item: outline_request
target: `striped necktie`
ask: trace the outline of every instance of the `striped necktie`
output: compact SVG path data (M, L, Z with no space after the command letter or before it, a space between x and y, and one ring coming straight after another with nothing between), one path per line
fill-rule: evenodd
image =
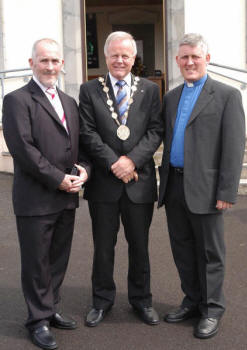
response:
M52 101L55 97L56 93L56 89L51 87L50 87L46 89L46 92L52 97Z
M116 102L118 107L120 118L120 120L122 124L126 124L126 119L124 115L124 114L127 110L128 104L128 99L127 92L124 86L126 85L126 82L123 80L119 80L116 84L119 88L116 97Z
M57 92L55 88L49 87L51 88L47 88L46 92L51 96L51 102L61 121L67 132L69 132L68 131L65 114L63 110L63 108L60 100L58 96Z

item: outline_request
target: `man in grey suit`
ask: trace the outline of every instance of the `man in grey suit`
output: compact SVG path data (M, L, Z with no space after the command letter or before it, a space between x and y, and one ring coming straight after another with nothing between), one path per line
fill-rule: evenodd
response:
M194 336L202 339L214 336L218 332L219 321L225 311L225 302L223 292L223 285L225 262L225 253L223 223L223 212L235 203L238 189L243 157L245 141L245 119L240 92L236 89L212 79L207 75L207 65L210 59L207 44L202 36L198 34L186 34L180 43L176 61L185 80L183 84L167 93L164 98L163 115L165 125L164 148L162 163L160 169L160 185L159 206L165 205L171 244L174 260L180 276L182 289L185 295L180 307L168 313L165 317L165 321L174 323L182 321L196 315L200 315L200 320L194 331Z
M78 206L78 193L83 183L87 181L90 171L90 164L82 150L79 157L79 118L78 107L74 99L64 93L55 86L64 63L58 43L51 39L41 39L34 43L32 56L29 60L30 66L33 71L33 77L27 85L6 95L3 102L3 130L6 142L14 161L13 203L16 219L21 253L22 287L28 310L28 318L26 324L31 336L33 343L44 349L57 349L57 344L49 326L65 329L76 329L76 322L59 311L60 288L64 278L69 259L74 227L75 211ZM71 174L72 170L78 170L78 174Z
M161 106L158 86L149 80L133 76L130 72L135 60L136 52L136 44L131 35L124 32L113 32L108 37L105 44L105 51L106 63L109 71L105 76L90 81L82 85L80 91L81 141L91 158L94 166L90 183L86 185L84 196L88 201L92 223L94 246L94 255L92 279L93 295L93 307L87 316L86 325L92 327L97 326L103 319L106 313L114 304L116 289L113 277L114 261L114 251L121 218L129 248L128 295L130 303L143 321L151 325L159 324L159 316L152 306L152 297L150 287L150 270L148 248L149 229L152 219L154 202L157 198L157 188L153 155L161 142L162 134Z

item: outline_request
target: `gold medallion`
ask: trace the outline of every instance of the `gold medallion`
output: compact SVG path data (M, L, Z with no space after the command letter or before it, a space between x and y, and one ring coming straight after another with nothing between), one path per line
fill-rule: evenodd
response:
M103 92L105 92L107 98L106 102L110 111L112 119L115 121L118 126L117 133L118 138L124 141L128 139L130 135L130 129L125 125L124 124L120 125L120 121L118 119L118 115L115 111L113 102L109 95L109 89L106 85L106 81L103 77L99 77L98 80L101 84L103 88ZM133 97L135 93L138 89L138 84L140 80L140 78L138 77L134 77L134 83L131 87L131 91L130 96L129 98L126 112L124 114L124 118L125 122L127 121L129 109L131 105L134 101Z
M120 125L117 130L117 134L118 138L122 140L123 141L127 140L129 138L130 134L130 129L125 125Z

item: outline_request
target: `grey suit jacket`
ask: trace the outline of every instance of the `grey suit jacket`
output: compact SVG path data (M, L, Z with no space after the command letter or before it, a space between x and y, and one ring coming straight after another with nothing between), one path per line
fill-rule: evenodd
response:
M80 162L89 172L90 166L85 155L81 152L81 160L78 159L79 135L79 116L77 104L74 99L58 90L59 96L61 100L66 117L69 134L67 133L54 109L45 95L37 84L32 79L27 85L6 95L3 102L3 130L5 139L9 150L14 160L14 169L13 202L15 214L21 216L45 215L58 212L66 208L71 209L78 206L78 194L69 194L58 189L59 184L61 183L68 169L71 169L74 163Z
M219 200L235 203L237 194L242 165L245 143L245 119L240 92L236 89L212 79L209 76L192 112L185 131L184 152L184 190L186 202L191 212L200 214L213 213L217 211L215 207L217 199ZM165 125L164 148L162 163L160 170L160 181L159 206L163 205L165 200L165 194L169 171L170 153L174 126L176 118L178 104L183 88L183 84L166 94L163 103L163 117Z
M158 86L150 81L141 78L139 83L137 92L134 95L134 102L130 107L127 125L130 129L130 137L125 141L120 140L117 136L117 124L112 118L110 113L106 95L103 91L101 83L96 79L88 82L82 85L80 91L80 102L79 106L81 123L81 136L80 140L90 156L94 166L90 183L86 184L84 198L95 201L117 201L125 189L131 201L138 203L143 203L154 202L157 198L157 190L155 170L153 155L161 142L162 134L161 105ZM110 169L112 164L117 161L121 155L126 155L132 159L136 166L139 177L138 182L131 181L130 183L125 184L113 175ZM115 101L114 95L110 80L107 82L112 100ZM115 111L117 111L117 107L114 101Z

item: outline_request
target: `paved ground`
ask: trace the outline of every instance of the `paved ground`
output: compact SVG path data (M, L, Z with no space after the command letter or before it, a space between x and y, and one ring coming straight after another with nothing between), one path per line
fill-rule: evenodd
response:
M76 227L71 258L69 267L63 288L63 310L78 321L78 328L74 331L68 331L54 330L59 349L66 350L187 350L247 350L247 237L246 233L247 215L247 196L241 196L233 209L226 213L225 218L226 243L227 247L227 261L225 287L228 308L222 321L220 332L216 337L206 340L195 339L192 334L196 319L187 321L181 324L173 325L163 322L158 326L149 326L140 322L128 304L127 299L126 281L127 261L127 249L122 230L119 234L116 256L115 276L117 287L117 299L114 307L102 324L95 328L84 327L83 320L84 316L89 309L91 301L91 283L90 279L92 259L92 246L90 222L87 207L87 203L81 200L81 205L77 212ZM11 201L11 190L12 176L0 173L0 326L0 350L27 350L38 349L29 340L23 324L26 314L26 310L20 286L20 259L14 218ZM178 305L182 298L178 276L172 259L165 220L164 209L155 212L150 237L150 251L152 274L152 288L154 304L161 317L171 308Z

